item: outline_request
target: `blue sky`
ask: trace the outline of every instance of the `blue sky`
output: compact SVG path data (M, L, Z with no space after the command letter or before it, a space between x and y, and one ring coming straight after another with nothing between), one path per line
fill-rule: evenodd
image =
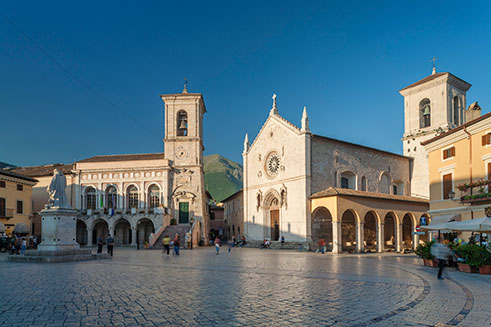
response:
M430 59L437 56L437 71L448 71L474 85L468 93L467 104L478 100L485 113L491 105L491 59L491 2L421 1L323 1L295 2L141 1L45 1L41 2L13 1L0 3L0 11L64 67L126 113L121 112L102 100L63 71L0 15L0 140L0 160L17 165L35 165L78 160L95 155L108 154L158 152L163 150L163 104L158 94L180 92L186 76L189 91L203 93L207 110L204 123L205 154L219 153L240 163L244 133L254 138L270 112L272 92L278 93L279 114L299 126L303 106L307 105L311 130L315 133L398 153L402 152L403 114L403 99L398 90L430 74L432 65Z

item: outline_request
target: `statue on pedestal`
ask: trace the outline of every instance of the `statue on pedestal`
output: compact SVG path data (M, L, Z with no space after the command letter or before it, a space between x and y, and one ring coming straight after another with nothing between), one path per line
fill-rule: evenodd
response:
M48 185L47 191L49 194L49 200L47 206L46 204L46 209L55 208L71 208L70 204L68 203L65 191L66 185L66 178L60 170L54 168L54 173L49 186Z

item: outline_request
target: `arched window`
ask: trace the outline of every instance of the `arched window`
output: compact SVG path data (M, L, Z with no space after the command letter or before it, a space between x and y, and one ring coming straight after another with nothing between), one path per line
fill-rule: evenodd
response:
M160 204L160 191L158 187L159 186L153 185L149 187L149 204L150 208L155 208L159 206Z
M138 208L138 203L139 199L138 188L137 190L136 186L130 186L127 191L128 204L128 208Z
M459 104L459 100L458 96L455 96L453 99L453 123L458 126L459 124L460 111Z
M117 207L117 203L118 197L116 188L113 186L109 186L106 190L106 198L107 208L110 209L116 209Z
M86 190L86 208L89 209L95 210L96 208L96 190L92 187L88 187Z
M426 98L421 101L419 106L420 116L420 128L430 127L431 123L431 111L430 100Z
M341 184L341 188L350 189L356 190L356 176L353 172L349 171L346 171L342 173L340 177Z
M366 178L364 175L361 180L361 190L363 191L367 191L367 183Z
M177 136L187 136L188 134L188 126L187 113L184 111L179 111L177 114Z
M380 182L380 193L390 194L390 179L388 175L384 173L381 177Z

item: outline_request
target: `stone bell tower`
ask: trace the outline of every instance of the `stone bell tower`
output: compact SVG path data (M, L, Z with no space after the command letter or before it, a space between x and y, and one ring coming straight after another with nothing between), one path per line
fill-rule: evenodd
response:
M183 93L160 95L165 104L165 131L164 144L165 158L170 161L171 170L169 174L169 192L171 196L173 215L178 224L191 224L195 221L201 222L202 236L207 239L207 216L203 166L203 116L206 112L202 94L198 93L189 93L185 84Z
M403 155L414 158L411 175L411 196L429 199L429 189L428 154L420 143L465 123L464 113L466 106L466 93L472 85L447 72L437 73L434 66L432 74L398 91L404 98L404 124L405 128L402 140L403 144Z

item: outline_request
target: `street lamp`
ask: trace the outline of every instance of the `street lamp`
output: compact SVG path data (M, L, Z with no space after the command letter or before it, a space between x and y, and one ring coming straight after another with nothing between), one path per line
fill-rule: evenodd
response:
M455 197L455 192L452 190L451 190L448 195L450 200L451 200L453 201Z

